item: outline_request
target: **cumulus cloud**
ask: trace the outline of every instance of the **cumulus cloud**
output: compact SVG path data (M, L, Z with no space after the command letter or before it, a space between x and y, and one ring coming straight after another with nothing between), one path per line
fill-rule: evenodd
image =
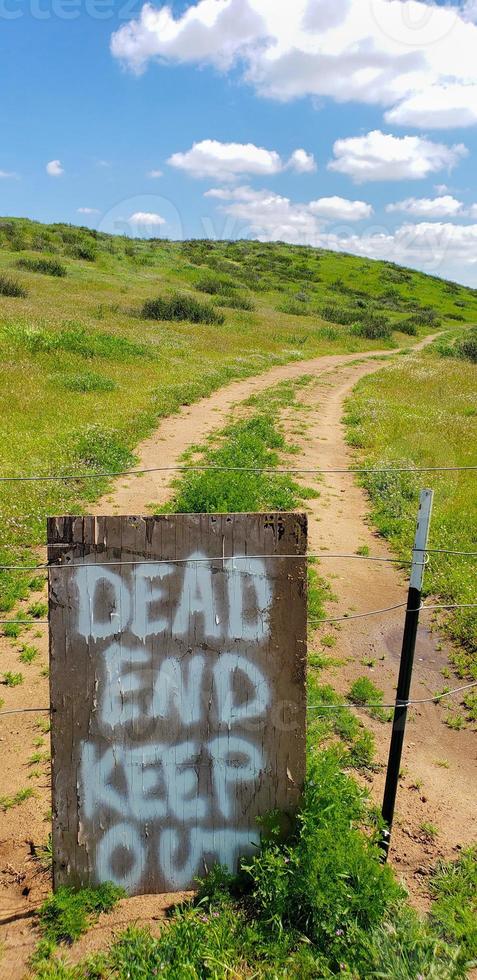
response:
M401 212L420 217L438 218L458 216L463 210L463 204L451 195L444 195L432 199L428 198L419 198L411 197L404 200L386 205L386 211L390 213L397 212Z
M442 129L473 126L477 121L477 84L437 84L413 94L385 113L385 121L397 125Z
M134 213L129 217L128 222L131 224L146 227L158 227L166 224L165 219L159 214L151 212L143 212L139 211Z
M313 156L302 149L295 150L288 162L284 163L279 154L274 150L269 150L251 143L245 144L232 142L228 143L207 139L193 144L192 148L184 152L176 152L167 160L168 164L183 171L194 178L215 178L219 180L233 180L245 174L264 176L272 176L281 172L288 167L300 173L310 172L317 168Z
M334 158L328 165L329 169L350 176L355 182L421 179L444 168L451 170L468 151L462 143L451 147L416 136L398 137L375 130L363 136L338 139L333 146Z
M477 50L476 0L468 0L462 7L414 0L370 0L360 3L346 0L280 0L196 0L175 17L171 5L145 3L138 17L119 28L111 37L111 53L136 73L144 70L149 62L210 64L223 71L241 68L244 80L263 96L284 101L305 96L330 97L338 101L358 101L388 109L388 120L409 125L447 127L454 112L454 125L471 125L477 121Z
M289 167L299 173L310 173L316 171L317 167L313 154L308 153L303 149L296 149L292 154L288 163Z
M77 213L85 215L91 215L98 214L100 213L99 209L95 208L87 207L80 207L77 209Z
M309 208L312 213L326 220L357 221L369 218L373 213L373 207L369 204L359 200L350 200L337 196L325 197L310 202Z
M239 186L231 188L212 188L205 193L204 197L215 199L222 202L219 209L240 226L245 225L255 237L265 240L284 240L299 244L305 243L318 245L322 231L331 222L353 222L369 218L373 212L372 206L362 201L353 201L338 197L328 197L301 203L294 203L289 198L265 189L256 190L248 186Z
M60 161L61 160L52 160L46 164L46 171L49 176L56 177L61 177L64 173L64 169Z

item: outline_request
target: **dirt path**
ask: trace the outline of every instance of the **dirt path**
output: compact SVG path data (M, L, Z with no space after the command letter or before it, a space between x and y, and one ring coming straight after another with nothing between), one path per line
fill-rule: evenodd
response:
M399 820L394 838L393 861L399 864L410 883L418 882L417 892L422 893L423 866L476 836L469 790L475 773L475 740L470 732L452 732L442 724L443 709L431 705L428 711L416 712L410 725L405 764L408 770L399 798ZM258 377L236 382L163 421L153 436L138 446L139 468L174 465L189 446L201 442L225 421L234 404L282 380L313 374L317 381L302 393L311 410L305 418L308 424L302 457L294 457L297 466L342 467L351 464L341 423L343 401L358 379L382 366L376 359L386 351L363 356L335 355L278 367ZM35 752L44 752L47 747L33 744L42 736L38 726L40 716L25 714L0 718L1 753L5 763L0 778L0 796L11 796L23 788L34 788L34 797L0 815L0 916L7 957L0 966L12 977L22 977L26 958L36 940L28 918L50 885L31 856L31 845L44 842L48 833L49 781L46 762L31 762ZM368 544L373 554L387 554L385 545L366 524L368 509L365 496L348 474L326 477L321 486L321 496L310 505L310 548L353 553L360 545ZM368 672L392 699L402 626L402 614L331 629L338 641L332 653L348 662L333 672L332 683L344 694L351 679ZM405 599L405 580L394 566L357 561L345 564L328 560L320 565L338 598L336 604L330 604L330 613L386 606ZM23 671L25 681L21 686L3 689L4 709L48 704L47 682L44 672L47 661L46 630L26 629L16 644L0 639L1 670ZM167 500L174 471L121 478L112 491L90 510L96 514L140 514ZM432 692L443 683L439 670L445 660L445 652L437 653L438 637L421 631L414 693ZM386 758L390 727L369 721L377 736L380 762ZM19 664L20 646L25 643L37 646L39 657L27 667ZM419 828L423 821L435 823L439 830L437 841L425 840ZM378 800L382 789L382 772L371 783ZM377 659L374 669L361 667L360 659Z

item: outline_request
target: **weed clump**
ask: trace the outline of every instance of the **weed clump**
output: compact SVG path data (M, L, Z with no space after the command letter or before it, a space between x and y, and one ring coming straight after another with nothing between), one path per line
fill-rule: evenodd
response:
M24 298L28 295L26 290L19 281L8 277L3 274L0 274L0 295L17 298Z
M94 923L101 913L109 912L125 894L124 890L109 881L95 888L86 888L75 892L67 887L61 887L52 895L48 897L39 910L39 923L41 931L45 939L53 943L58 943L62 942L71 943L86 931L90 925Z
M352 333L356 335L370 340L381 339L389 339L392 335L392 327L388 320L384 317L376 316L369 316L364 318L353 326Z
M117 383L111 379L95 372L89 371L76 374L64 375L58 375L55 379L56 383L60 386L74 392L83 392L112 391L118 387Z
M170 321L188 321L192 323L223 324L225 320L224 316L211 306L186 295L176 294L169 298L160 297L146 301L142 308L142 316L147 319Z
M17 261L17 266L28 271L35 272L56 277L63 277L67 275L67 270L65 266L57 260L45 258L33 258L23 257Z
M238 295L222 296L216 299L217 306L218 305L232 309L248 311L253 311L255 308L253 302L247 297L236 294Z

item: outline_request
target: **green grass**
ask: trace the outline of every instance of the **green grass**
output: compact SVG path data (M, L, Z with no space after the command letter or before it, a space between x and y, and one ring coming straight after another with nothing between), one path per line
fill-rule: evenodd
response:
M27 295L27 291L19 281L3 274L0 274L0 296L19 298L25 298Z
M477 386L477 366L457 356L441 356L442 342L421 354L407 357L360 382L348 403L346 419L349 443L357 449L359 463L374 467L465 466L477 464L475 393ZM430 548L477 552L477 481L475 473L451 473L379 473L366 475L362 481L371 498L373 520L382 535L388 538L397 554L408 560L414 535L419 490L425 486L435 490L430 539ZM433 555L425 572L425 593L440 596L443 603L471 603L476 601L475 560L443 555ZM477 677L477 610L461 609L446 616L446 627L460 646L452 659L461 676ZM444 341L445 353L449 345Z
M300 307L350 309L352 324L365 307L375 316L384 315L395 325L425 309L434 308L445 325L457 314L470 323L477 321L477 296L473 291L386 264L309 248L253 242L201 242L133 241L63 224L43 225L23 219L0 218L0 276L8 279L19 260L61 264L67 271L66 278L25 272L28 296L0 295L0 356L3 368L0 395L0 434L3 474L56 473L77 469L91 456L83 444L94 435L93 469L98 469L97 426L114 444L116 462L131 460L134 446L157 426L159 420L236 378L262 372L273 365L332 352L358 352L412 341L400 333L385 341L356 337L337 320L327 324L317 311L310 317L276 311L285 294L307 296L309 303L296 300ZM100 479L76 484L0 484L1 563L31 564L31 548L44 540L46 514L81 513L108 485ZM0 608L7 611L29 593L29 574L0 573ZM228 294L215 293L211 304L201 303L214 314L206 323L174 318L192 315L198 301L197 283L217 279ZM142 319L140 311L151 298L157 298L162 319ZM180 295L179 307L170 306L173 296ZM430 325L421 324L419 334L429 333Z
M110 911L125 894L123 889L109 882L101 885L96 888L87 888L77 891L64 887L59 887L53 895L49 896L40 908L38 915L40 930L46 941L53 943L66 942L71 943L82 935L93 922L97 920L100 914Z
M460 944L463 955L469 960L477 961L477 849L475 846L462 852L458 860L454 862L439 862L430 881L430 889L433 899L431 918L433 926L444 939L450 942Z
M0 811L5 812L19 805L34 796L34 790L30 788L25 788L20 790L12 796L4 796L0 797Z

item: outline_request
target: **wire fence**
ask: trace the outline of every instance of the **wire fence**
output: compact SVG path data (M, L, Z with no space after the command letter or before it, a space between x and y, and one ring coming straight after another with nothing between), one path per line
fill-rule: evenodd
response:
M456 472L477 472L477 465L456 466L396 467L368 467L336 468L264 467L222 466L202 464L186 465L177 464L168 466L114 471L87 471L80 473L17 475L11 476L0 476L0 483L67 481L113 478L125 476L136 476L162 472L233 472L308 475L383 473L409 473Z
M368 710L373 709L394 709L396 706L401 707L411 707L429 703L436 703L442 700L467 690L477 687L477 680L449 691L442 692L431 697L420 699L412 699L405 701L395 701L391 703L375 702L371 703L363 702L347 702L332 704L326 703L322 703L314 705L307 705L307 711L314 710L331 710L354 709ZM42 707L34 707L10 709L0 711L0 717L14 714L27 713L35 713L52 712L55 710L48 706Z

